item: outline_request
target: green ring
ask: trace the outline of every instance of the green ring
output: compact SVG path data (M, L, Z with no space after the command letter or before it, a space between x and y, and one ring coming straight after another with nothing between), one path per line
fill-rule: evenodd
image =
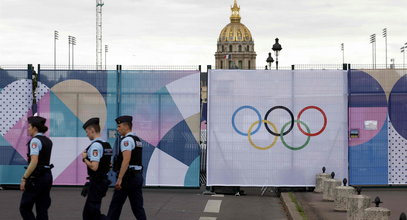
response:
M296 148L296 147L289 146L284 140L284 136L282 134L280 137L282 142L284 146L291 150L300 150L304 148L304 147L308 145L311 137L309 136L307 136L307 139L305 143L301 146ZM303 122L299 120L295 120L293 121L302 124L306 129L309 134L310 130L308 126ZM284 133L285 128L290 124L291 124L291 122L287 122L282 128L280 134Z

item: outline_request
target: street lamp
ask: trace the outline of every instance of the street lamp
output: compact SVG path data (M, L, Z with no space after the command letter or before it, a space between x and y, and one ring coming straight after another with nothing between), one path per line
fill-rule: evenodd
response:
M376 65L376 34L372 34L371 36L370 34L370 42L372 45L372 61L373 69L375 69Z
M69 35L68 38L68 44L69 48L68 53L68 69L70 69L70 68L71 60L70 62L71 54L70 55L72 40L72 36Z
M404 46L400 48L400 52L403 53L403 70L405 67L405 51L407 48L406 46Z
M383 34L382 34L385 39L385 58L386 70L387 68L387 28L384 28L383 30Z
M282 49L281 45L279 43L279 39L277 38L275 39L275 43L272 48L272 49L275 53L276 57L276 70L278 70L278 57L279 53Z
M106 69L107 64L106 66L107 61L106 63L107 58L106 60L106 55L108 51L108 45L105 45L105 71Z
M266 61L268 64L268 65L269 68L267 69L271 70L271 65L274 61L274 60L271 55L271 53L268 53L268 59L267 57Z
M72 37L72 69L74 69L74 47L76 44L76 37Z
M56 69L56 41L59 40L59 32L56 30L54 30L54 72Z

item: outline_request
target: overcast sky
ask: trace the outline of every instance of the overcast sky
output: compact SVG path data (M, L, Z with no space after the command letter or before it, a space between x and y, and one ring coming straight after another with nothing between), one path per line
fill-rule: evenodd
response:
M368 36L377 33L377 64L385 63L385 42L382 36L382 29L386 27L388 31L388 60L395 57L396 63L402 63L403 57L399 50L407 41L407 0L401 0L260 0L237 0L241 8L242 23L249 28L254 38L257 55L257 66L263 66L276 37L280 38L283 49L279 58L280 65L303 64L336 64L342 62L340 44L345 43L345 62L367 64L372 62L371 46ZM107 65L213 65L217 39L222 28L228 24L233 0L174 0L170 1L158 0L106 0L103 9L103 45L108 44ZM68 34L77 37L75 49L75 65L95 65L96 31L96 0L71 0L67 1L45 0L0 0L0 65L15 64L53 64L53 31L58 30L61 38L57 42L57 65L68 65Z

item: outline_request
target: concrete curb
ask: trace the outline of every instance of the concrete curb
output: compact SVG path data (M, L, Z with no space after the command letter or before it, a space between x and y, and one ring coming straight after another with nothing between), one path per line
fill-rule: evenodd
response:
M280 198L284 207L288 214L288 219L291 220L303 220L302 216L299 214L294 203L292 202L288 192L282 192Z

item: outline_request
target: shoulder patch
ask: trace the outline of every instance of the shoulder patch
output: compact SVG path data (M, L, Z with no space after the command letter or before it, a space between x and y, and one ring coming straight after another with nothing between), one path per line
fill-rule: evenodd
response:
M98 151L97 150L93 150L92 154L93 154L94 157L97 157L98 155Z
M128 147L127 146L129 145L129 141L124 141L123 145L124 143L124 146Z
M37 148L37 143L32 143L31 147L34 149Z

